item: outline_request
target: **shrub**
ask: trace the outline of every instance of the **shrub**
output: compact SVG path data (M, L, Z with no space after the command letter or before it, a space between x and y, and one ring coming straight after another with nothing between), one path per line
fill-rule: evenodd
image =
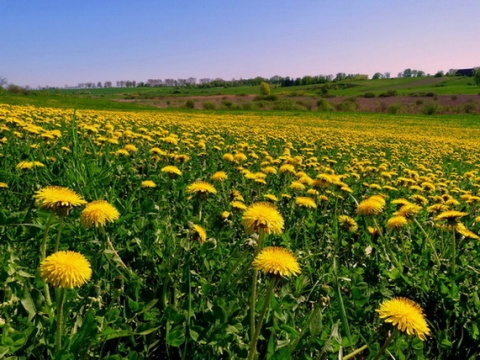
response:
M214 110L216 108L216 104L213 102L205 102L202 104L203 108L203 109L208 110Z
M415 104L418 106L423 104L425 102L423 101L425 100L419 99L415 101Z
M463 106L463 109L465 113L470 114L476 113L477 109L476 103L470 102Z
M304 108L300 106L296 103L292 101L287 99L283 99L274 103L273 110L304 110Z
M351 99L346 99L348 100L345 100L335 106L338 111L351 112L355 111L358 109L358 105L355 101Z
M227 100L223 100L222 102L222 106L223 105L228 108L232 108L230 107L234 104L231 101Z
M433 115L437 113L441 110L441 108L438 104L432 103L427 103L429 104L425 104L422 109L421 112L426 115Z
M195 107L195 102L192 100L187 100L185 104L185 107L189 109L194 109Z
M390 90L385 92L384 92L378 95L380 97L391 97L399 95L397 94L399 93L395 90Z
M333 107L328 101L324 99L321 99L317 101L317 104L316 104L319 111L333 111Z
M365 98L374 98L376 97L375 93L371 92L367 92L362 96Z
M390 114L398 114L402 112L402 108L403 109L401 104L393 104L388 107L387 112Z

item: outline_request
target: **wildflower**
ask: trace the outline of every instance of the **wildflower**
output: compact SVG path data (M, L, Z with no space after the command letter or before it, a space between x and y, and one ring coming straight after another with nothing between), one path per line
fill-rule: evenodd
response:
M461 218L469 214L467 213L454 210L449 210L441 213L435 217L435 221L441 221L445 220L448 223L454 223L458 221Z
M398 216L403 216L407 218L412 218L419 213L422 209L422 207L418 205L414 204L405 204L394 214Z
M212 175L210 179L213 181L216 181L221 182L227 179L228 177L228 176L225 171L217 171Z
M417 335L422 341L426 340L426 336L430 334L430 330L424 316L423 311L419 305L410 299L402 297L397 297L392 299L384 301L376 311L379 313L380 318L385 319L385 322L390 323L395 326L400 330L405 332L409 335Z
M243 217L243 222L247 232L250 234L254 233L279 234L283 233L284 224L284 220L282 216L278 211L275 206L270 203L264 202L258 202L249 206L245 211Z
M0 188L8 188L8 184L4 183L5 182L0 182Z
M293 253L284 248L271 246L273 247L265 247L256 257L253 262L253 265L256 270L262 271L266 274L289 277L289 276L301 273L299 265Z
M302 183L298 181L292 181L291 185L290 183L290 188L294 190L303 190L305 189L305 185Z
M142 181L141 185L143 186L141 187L150 188L155 188L157 185L151 180L144 180L146 181Z
M385 205L385 200L380 196L371 196L371 197L364 200L360 202L357 208L357 213L360 215L368 216L372 216L380 214L383 210Z
M247 209L247 207L243 202L236 200L235 200L230 203L230 204L233 208L241 210L243 210Z
M95 226L95 227L104 226L109 222L113 222L119 218L120 214L116 208L105 200L96 200L88 203L82 212L80 218L81 223L86 227L90 227Z
M295 204L302 207L311 208L317 208L317 203L316 205L315 200L309 197L297 197L295 200Z
M398 229L403 227L407 225L408 223L407 218L404 216L392 216L387 222L387 228L392 229Z
M480 236L479 236L470 230L466 228L466 226L462 223L458 223L456 227L456 229L458 232L459 233L465 237L473 239L480 240Z
M237 162L242 162L247 160L247 156L243 153L238 153L234 155L234 161Z
M92 272L90 263L82 254L72 251L59 251L49 256L43 260L40 266L40 275L44 281L58 288L72 288L81 286L91 278Z
M66 216L68 212L72 207L81 205L86 204L86 201L79 195L72 190L64 187L56 186L48 186L37 191L33 197L35 198L38 206L51 210L61 216Z
M221 217L225 220L229 218L231 214L231 213L227 211L223 211L220 215L221 215Z
M192 232L194 239L202 243L204 243L205 242L207 238L207 234L205 229L201 226L197 224L193 224L192 227Z
M264 194L263 197L273 202L277 202L278 200L278 198L273 194Z
M126 144L128 145L125 145L124 149L129 152L137 152L138 150L138 149L135 145L131 144Z
M211 194L216 194L217 192L213 185L209 184L208 182L200 181L195 181L194 183L190 184L187 188L187 193L200 194L206 194L204 195Z
M340 215L338 219L339 221L340 227L345 230L353 233L357 231L358 227L358 225L356 221L352 218L348 216L344 215Z
M226 161L233 162L235 161L234 157L231 153L227 153L222 156L222 159Z
M178 167L171 165L163 167L160 171L164 173L166 173L172 175L182 175L182 172Z
M16 165L17 170L18 169L25 170L31 169L37 167L44 167L44 164L38 161L23 161Z
M284 164L279 168L279 172L282 173L290 173L295 174L295 169L294 165L288 164Z
M128 156L129 154L130 153L126 150L124 149L120 149L116 151L115 154L115 155L122 156Z

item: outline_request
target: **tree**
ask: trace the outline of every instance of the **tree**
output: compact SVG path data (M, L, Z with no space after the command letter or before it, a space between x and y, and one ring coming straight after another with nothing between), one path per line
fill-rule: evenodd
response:
M480 86L480 67L476 67L478 68L474 68L474 80L476 85L479 86Z
M372 76L372 80L382 79L384 77L382 73L378 72L376 73Z
M385 71L384 76L386 79L390 79L391 73L390 72L386 72Z
M269 84L263 81L260 84L260 91L263 96L265 96L270 95L271 91L270 86Z
M4 88L7 84L8 83L6 78L0 76L0 88Z
M412 69L408 68L404 70L402 74L402 77L407 78L408 78L412 77Z

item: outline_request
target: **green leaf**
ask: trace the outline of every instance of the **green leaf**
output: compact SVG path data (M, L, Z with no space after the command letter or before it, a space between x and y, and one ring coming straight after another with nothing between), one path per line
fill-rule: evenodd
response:
M23 296L21 300L21 303L24 308L27 312L28 314L28 320L31 321L35 316L37 312L37 310L29 290L26 285L24 287Z
M182 345L185 341L185 332L183 326L179 326L171 330L167 335L166 340L167 344L174 347L178 347Z

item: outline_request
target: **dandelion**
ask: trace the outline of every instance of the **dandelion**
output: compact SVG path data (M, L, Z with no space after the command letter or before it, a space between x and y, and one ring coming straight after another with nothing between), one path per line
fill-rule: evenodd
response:
M23 161L18 164L17 164L16 168L19 169L24 170L28 170L37 167L42 167L46 166L42 163L38 161Z
M408 223L407 218L404 216L392 216L387 222L387 228L392 229L398 229L403 227L407 225Z
M401 206L399 210L394 215L401 216L408 218L412 218L418 214L422 209L422 207L418 205L414 204L406 204L402 206Z
M301 272L299 265L296 258L292 252L287 249L280 247L270 246L272 247L267 247L260 251L260 252L253 261L253 265L256 270L264 272L265 274L272 275L283 276L287 277L300 274Z
M88 203L82 212L80 218L81 223L86 227L96 227L105 226L109 222L113 222L119 218L120 214L116 208L105 200L96 200Z
M454 210L449 210L441 213L435 217L435 221L446 221L446 222L451 224L456 222L461 218L469 214L467 213Z
M33 197L37 200L36 201L37 205L43 208L54 211L57 215L64 216L68 215L68 211L73 207L82 205L87 203L84 199L74 191L64 187L56 186L48 186L37 191Z
M246 210L247 208L247 207L244 203L240 201L235 200L230 203L230 205L235 209L242 210Z
M82 254L72 251L59 251L45 258L40 265L40 275L44 281L58 288L72 288L79 287L91 279L92 272L90 263Z
M357 208L357 212L359 215L370 216L374 216L379 214L383 211L385 204L385 200L380 196L371 196L371 197L364 200L360 202Z
M205 195L210 194L214 194L218 193L214 186L208 183L209 182L199 181L195 181L194 183L190 184L187 188L187 193L199 194L203 194Z
M176 175L180 176L182 175L182 171L177 167L172 165L167 166L163 167L160 171L167 174L172 175Z
M207 233L205 229L201 226L197 224L194 224L190 227L192 227L192 232L193 238L201 243L204 243L207 239Z
M348 232L354 233L355 232L358 230L358 225L356 221L352 218L346 215L340 215L338 219L339 220L339 224L341 228Z
M151 180L144 180L146 181L142 181L141 186L145 188L155 188L157 186L155 182Z
M317 208L317 203L316 205L315 200L309 197L297 197L295 200L295 204L301 207L310 208Z
M263 196L264 198L273 202L277 202L278 200L278 198L273 194L264 194Z
M430 330L426 321L423 311L419 305L410 299L402 297L397 297L392 299L384 301L376 311L378 312L381 319L385 319L385 322L390 323L401 331L405 332L409 335L417 335L422 341L426 341L426 336L430 335Z
M221 182L227 179L228 177L228 176L225 171L217 171L212 175L210 179L213 181L216 181Z
M248 234L256 233L275 234L280 234L283 232L284 224L284 220L282 216L278 211L275 206L267 202L258 202L249 206L245 211L243 217L243 222Z
M457 223L459 224L455 227L458 232L459 233L465 237L473 239L480 240L480 236L479 236L467 228L466 227L463 223Z
M3 182L0 182L0 188L8 188L8 184Z

